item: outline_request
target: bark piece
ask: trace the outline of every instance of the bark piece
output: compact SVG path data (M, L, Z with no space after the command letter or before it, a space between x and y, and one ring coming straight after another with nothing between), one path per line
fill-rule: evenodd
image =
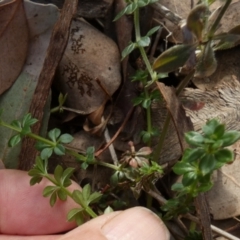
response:
M40 121L32 127L32 132L38 135L40 130L41 124L40 124L43 117L43 110L47 100L52 82L57 66L61 59L67 44L69 33L69 29L73 15L77 12L76 11L78 0L66 0L63 7L61 15L54 28L47 53L46 59L45 59L42 71L39 77L37 86L31 104L30 109L30 113L36 118ZM37 152L34 147L35 141L29 138L23 140L20 158L19 169L25 170L29 170L32 166L35 160Z

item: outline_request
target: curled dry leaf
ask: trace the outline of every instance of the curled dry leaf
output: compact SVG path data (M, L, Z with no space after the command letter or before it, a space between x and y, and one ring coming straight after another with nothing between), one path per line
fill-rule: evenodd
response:
M110 97L106 94L112 95L116 91L119 86L121 81L120 68L120 55L117 46L113 41L90 25L82 20L72 22L69 41L59 68L59 76L56 83L62 93L68 93L68 98L66 103L68 107L83 111L86 115L98 109L104 101Z
M10 1L1 1L0 4L0 51L1 55L0 60L0 95L9 88L10 88L17 78L20 73L25 62L28 46L28 28L22 0L14 0Z

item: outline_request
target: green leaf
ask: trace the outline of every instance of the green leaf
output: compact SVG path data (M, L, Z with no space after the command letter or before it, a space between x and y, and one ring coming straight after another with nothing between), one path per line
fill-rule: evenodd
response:
M185 150L183 155L182 160L184 162L190 162L188 163L194 162L198 160L204 156L205 152L206 151L202 148L197 148L193 149L189 149Z
M138 46L144 47L149 46L150 42L150 38L147 36L143 36L145 37L141 37L141 38L137 43Z
M102 194L98 192L95 192L91 194L88 199L89 204L91 204L97 202L101 199L102 195Z
M92 147L88 147L86 151L86 163L91 164L93 164L95 160L95 155L94 157L95 149L92 145Z
M196 71L194 76L198 78L202 78L211 76L216 70L217 66L217 63L213 49L211 45L211 41L209 41L204 47L204 49L198 54L197 59L198 59L196 67Z
M178 162L174 165L173 169L174 173L179 174L177 175L182 175L188 172L194 171L197 169L194 166L187 162Z
M120 11L114 19L113 21L115 21L122 17L122 16L126 14L127 16L127 14L131 14L135 11L138 6L138 4L136 3L132 3L128 5L121 11Z
M51 130L50 130L48 134L48 137L54 142L56 142L58 137L59 137L61 133L60 129L56 128L55 128Z
M50 206L53 207L57 200L57 193L55 192L51 195L50 200Z
M133 51L136 47L136 43L131 43L123 50L121 56L122 54L122 59L120 60L122 60Z
M233 130L231 131L225 132L222 138L223 142L223 143L222 147L226 147L231 145L238 141L240 138L240 133L239 131L235 131Z
M146 35L146 36L150 36L160 29L160 26L157 26L155 27L151 29L150 29Z
M67 215L67 221L74 221L76 216L77 215L84 210L81 208L73 208L75 209L71 209Z
M65 169L62 175L63 186L66 187L68 187L69 181L66 180L70 180L70 184L71 184L71 180L69 179L72 175L75 170L75 168L70 168L70 167L66 169Z
M88 199L89 199L91 193L91 189L90 184L86 184L83 188L82 190L82 194L85 201L86 203L87 201L89 205Z
M205 139L204 138L200 133L192 131L191 131L187 133L185 133L185 139L188 144L192 146L202 146L203 144Z
M47 174L47 172L48 160L43 160L39 157L37 155L36 160L36 167L40 170L42 174Z
M65 102L67 98L68 93L67 95L67 93L63 96L62 92L61 94L60 92L58 99L59 105L62 107Z
M12 136L9 141L8 144L9 147L13 147L17 145L21 140L21 138L20 134L15 134L17 135Z
M55 154L61 156L65 155L65 148L62 144L58 144L56 147L55 146L53 150Z
M138 6L139 8L147 6L150 2L150 0L138 0Z
M38 119L33 118L31 119L26 123L29 125L30 126L38 122Z
M194 33L198 40L199 41L201 42L202 40L202 33L205 26L204 25L205 19L208 12L208 6L207 6L204 4L199 4L191 10L187 18L187 26L190 31Z
M81 165L81 168L84 170L86 170L88 167L90 165L85 162L84 161Z
M223 163L229 163L233 161L234 160L234 156L233 152L228 149L221 149L217 151L214 155L215 158L218 162Z
M212 188L213 184L213 183L209 181L209 182L202 184L199 186L198 185L198 190L199 194L201 192L206 192L210 190Z
M114 212L114 211L109 205L108 207L104 209L104 214L108 214Z
M199 165L199 169L201 172L203 176L208 175L206 174L212 173L215 168L215 165L216 161L214 155L210 154L206 154L203 158L201 158Z
M196 46L194 45L176 45L163 52L155 61L153 64L153 69L159 72L166 73L171 72L183 66L186 62L192 53L194 53Z
M225 126L224 124L220 124L216 119L211 119L213 120L208 121L206 125L202 127L202 129L204 133L205 136L211 139L217 140L221 139L221 138L223 135L225 131Z
M40 141L38 141L35 145L36 149L40 151L41 151L45 148L51 148L52 146L48 144L44 143Z
M54 171L54 177L59 184L61 184L62 181L61 180L63 172L63 170L62 166L58 165L57 166Z
M86 201L84 200L82 192L81 192L78 190L74 190L72 194L73 200L77 203L83 207L85 206L83 205L88 205L84 202Z
M74 138L69 134L62 134L58 140L60 143L65 143L66 144L72 142L72 141Z
M62 201L66 201L67 197L67 196L66 192L62 189L59 189L57 192L57 194L60 200L61 199Z
M223 135L225 131L225 125L223 124L218 125L215 129L214 132L215 139L220 139Z
M42 177L36 176L35 176L31 178L30 183L31 186L35 185L36 183L40 183L42 179Z
M16 128L22 129L22 127L21 122L17 120L13 120L11 123L11 127L12 126Z
M40 154L40 157L43 159L47 159L52 155L53 151L53 149L51 148L46 148L42 150Z
M28 175L31 176L41 176L42 172L38 169L34 168L30 170L29 169Z
M55 186L48 186L44 188L43 192L43 196L46 197L50 196L51 195L55 192L57 192L55 191L59 188Z
M142 131L141 134L143 142L146 143L151 139L151 133L146 131Z
M184 174L182 179L182 183L185 187L189 186L194 183L194 182L197 178L197 174L194 172L188 172Z
M142 103L142 107L146 109L148 109L151 105L151 100L149 97L148 99L144 99Z
M28 122L28 121L32 119L31 114L29 113L25 115L22 120L22 126L25 126Z
M176 183L171 186L171 190L174 191L180 192L184 190L185 187L184 187L182 183Z

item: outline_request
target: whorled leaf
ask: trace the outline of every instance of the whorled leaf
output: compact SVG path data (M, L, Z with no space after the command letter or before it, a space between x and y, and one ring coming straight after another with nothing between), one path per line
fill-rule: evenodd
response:
M198 61L196 67L195 77L200 78L208 77L212 75L216 70L217 66L217 63L213 49L211 45L211 42L208 42L204 47L204 48L201 52L197 57Z
M164 52L154 61L153 65L153 69L159 72L166 73L171 72L183 66L186 62L190 56L194 51L196 46L195 44L190 44L188 45L177 45L173 47L170 48Z
M201 42L202 40L202 33L204 29L205 21L206 16L208 12L208 7L204 4L200 4L198 5L190 11L190 12L187 19L187 26L190 31L193 32L197 39Z

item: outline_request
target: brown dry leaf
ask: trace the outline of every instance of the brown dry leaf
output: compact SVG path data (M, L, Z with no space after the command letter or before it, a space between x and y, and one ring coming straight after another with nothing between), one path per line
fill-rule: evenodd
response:
M72 23L70 34L70 38L59 68L59 76L56 84L60 89L60 91L64 94L68 93L68 97L66 103L68 107L80 110L86 114L88 114L98 109L109 96L107 96L106 92L111 95L117 90L121 82L120 67L120 54L117 45L109 38L97 30L89 24L82 20L77 20ZM101 86L97 83L100 82ZM104 92L103 89L107 90Z
M99 107L99 108L90 114L89 113L88 118L93 124L98 125L102 122L101 121L105 107L106 101Z
M165 86L163 83L157 83L157 85L163 97L166 102L166 106L170 114L176 131L181 148L182 152L187 147L187 143L185 141L184 137L184 133L193 130L193 126L191 121L189 117L187 117L185 111L177 97L175 93L175 89L174 88Z
M0 60L0 94L7 90L14 83L21 71L25 61L27 55L28 43L28 28L22 0L13 0L11 1L4 1L0 2L0 51L1 55Z

